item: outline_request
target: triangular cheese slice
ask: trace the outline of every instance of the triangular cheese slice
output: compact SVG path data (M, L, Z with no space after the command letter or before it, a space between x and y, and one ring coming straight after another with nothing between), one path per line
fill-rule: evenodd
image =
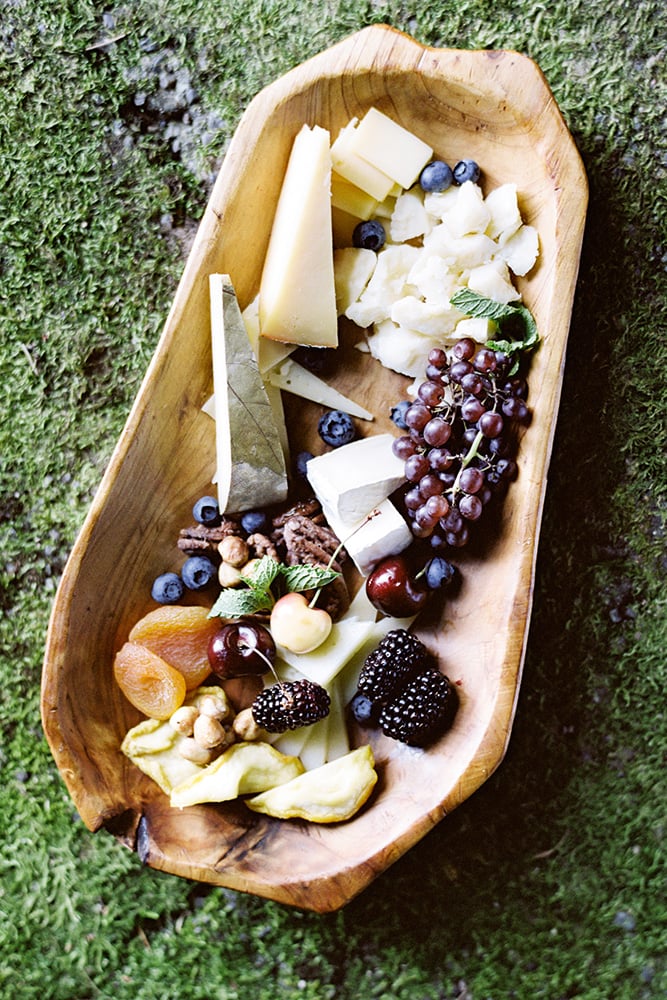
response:
M288 483L286 466L280 432L274 420L274 412L265 388L232 284L228 275L210 274L211 326L215 414L218 500L221 511L238 512L283 501L287 495Z
M259 315L261 336L288 343L328 347L337 347L338 339L333 262L333 245L331 207L331 161L328 132L318 126L311 128L305 125L295 138L278 202L261 280L259 298Z

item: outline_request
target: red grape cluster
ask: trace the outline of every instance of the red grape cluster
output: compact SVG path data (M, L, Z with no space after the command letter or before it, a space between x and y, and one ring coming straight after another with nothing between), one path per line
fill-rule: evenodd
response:
M449 354L443 349L434 349L429 354L425 380L419 387L417 397L404 412L402 419L407 433L394 441L393 452L405 462L405 475L409 485L403 499L413 535L418 538L429 538L434 549L459 548L467 544L472 523L477 521L494 496L502 495L516 474L516 425L529 423L530 415L526 402L528 389L526 380L519 374L512 374L512 362L505 354L478 345L472 339L463 338L454 345Z

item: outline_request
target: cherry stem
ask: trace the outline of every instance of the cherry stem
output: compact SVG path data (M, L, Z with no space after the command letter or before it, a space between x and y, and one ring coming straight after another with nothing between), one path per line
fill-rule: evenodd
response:
M281 685L282 683L276 672L273 664L269 658L256 646L251 645L240 640L237 644L237 649L241 652L246 651L251 651L267 664L269 670L273 675L278 684Z

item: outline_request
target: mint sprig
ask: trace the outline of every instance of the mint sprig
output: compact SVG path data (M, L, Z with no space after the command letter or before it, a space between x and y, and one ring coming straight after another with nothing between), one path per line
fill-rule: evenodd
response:
M457 291L450 300L452 305L470 317L488 319L494 324L499 335L487 341L486 346L494 350L501 351L511 357L515 355L515 363L512 372L518 367L518 355L536 347L540 340L539 333L534 317L528 308L521 304L500 303L485 297L467 287Z
M334 581L341 574L334 570L305 564L287 566L265 555L254 567L252 573L244 581L244 586L223 588L207 617L236 618L264 612L270 612L281 592L298 592L321 588Z

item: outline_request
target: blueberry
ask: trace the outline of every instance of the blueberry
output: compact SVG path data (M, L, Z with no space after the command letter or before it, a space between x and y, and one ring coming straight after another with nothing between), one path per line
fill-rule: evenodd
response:
M199 523L210 527L217 526L220 522L220 512L218 502L213 496L204 496L199 499L193 507L192 512L193 518Z
M411 405L411 401L407 400L403 400L391 408L390 415L391 419L398 428L403 429L408 429L408 425L405 421L405 416L407 411Z
M456 184L461 185L467 181L471 181L475 183L480 179L481 173L480 168L474 160L469 159L465 159L458 162L455 166L453 172L453 177Z
M457 576L457 571L454 566L441 556L436 556L429 560L425 567L424 575L428 588L434 590L451 585Z
M356 437L356 429L351 417L343 411L333 410L322 415L318 423L318 431L323 441L327 444L336 447L350 443Z
M303 479L307 479L307 463L314 457L312 453L308 451L302 451L297 454L295 462L296 474Z
M184 585L179 575L173 572L167 572L157 577L153 583L151 591L151 595L154 600L161 604L173 604L178 602L182 597L184 593Z
M268 519L266 513L259 511L248 511L243 514L241 518L241 526L248 536L256 533L266 533L268 526Z
M423 191L428 192L441 192L447 190L451 185L453 181L453 174L451 169L448 164L443 161L438 160L434 160L423 168L419 178L419 183Z
M376 706L371 699L364 694L358 692L351 701L350 706L350 710L355 720L361 725L373 725L377 720L378 711Z
M358 248L362 248L377 251L383 247L386 239L386 234L383 225L377 220L362 221L356 226L353 232L353 245Z
M184 562L181 572L181 577L184 584L189 590L198 591L203 589L213 580L217 577L217 569L212 560L205 556L191 556Z

